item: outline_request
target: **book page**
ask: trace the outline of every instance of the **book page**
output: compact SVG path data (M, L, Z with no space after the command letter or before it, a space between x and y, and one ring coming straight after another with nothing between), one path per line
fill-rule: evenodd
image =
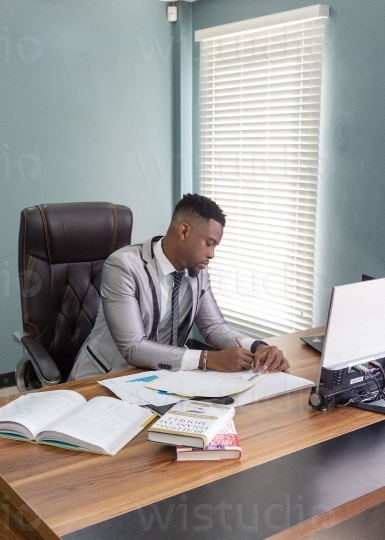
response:
M36 393L31 393L21 396L12 402L6 405L0 409L0 429L3 431L10 428L17 433L29 434L24 430L18 429L18 424L25 426L30 433L28 438L35 438L38 433L50 425L53 421L62 417L86 402L85 398L76 392L68 390L55 390Z
M84 406L51 425L49 429L39 434L37 440L48 439L46 438L61 440L83 446L102 450L109 453L124 439L125 441L129 435L135 436L149 420L155 417L151 412L138 406L127 403L115 398L107 397L96 397L87 402Z

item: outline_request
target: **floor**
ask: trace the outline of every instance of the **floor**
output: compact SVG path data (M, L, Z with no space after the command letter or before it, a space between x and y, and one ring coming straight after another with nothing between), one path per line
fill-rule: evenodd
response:
M316 533L305 540L383 540L385 537L385 504L383 503L369 510L352 518L327 530Z
M18 392L18 390L16 386L12 387L8 387L2 388L0 390L0 397L8 396L10 395L17 394Z

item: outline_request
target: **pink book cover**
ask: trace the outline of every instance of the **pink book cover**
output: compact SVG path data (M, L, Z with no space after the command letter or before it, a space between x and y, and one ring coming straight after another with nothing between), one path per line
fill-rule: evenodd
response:
M234 459L240 459L241 455L241 449L238 437L233 420L229 420L225 425L210 442L204 449L195 449L184 446L177 446L175 450L175 461L215 460Z

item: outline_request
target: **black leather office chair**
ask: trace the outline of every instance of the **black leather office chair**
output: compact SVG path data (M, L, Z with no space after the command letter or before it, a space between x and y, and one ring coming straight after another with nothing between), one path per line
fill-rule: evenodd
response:
M104 261L112 252L131 243L132 223L132 212L128 207L102 202L48 204L27 208L22 211L19 238L19 267L23 332L15 332L14 339L22 344L25 352L16 369L16 382L19 390L23 391L42 386L48 386L66 381L81 347L93 327L98 310L101 272Z

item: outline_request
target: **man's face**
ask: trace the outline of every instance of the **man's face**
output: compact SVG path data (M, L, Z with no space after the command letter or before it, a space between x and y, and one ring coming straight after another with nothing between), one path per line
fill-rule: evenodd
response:
M214 249L221 241L223 234L223 228L221 224L211 218L209 221L199 220L194 220L189 224L184 236L182 244L183 254L182 266L188 269L190 277L194 277L198 274L200 270L206 268L210 261L214 256Z

